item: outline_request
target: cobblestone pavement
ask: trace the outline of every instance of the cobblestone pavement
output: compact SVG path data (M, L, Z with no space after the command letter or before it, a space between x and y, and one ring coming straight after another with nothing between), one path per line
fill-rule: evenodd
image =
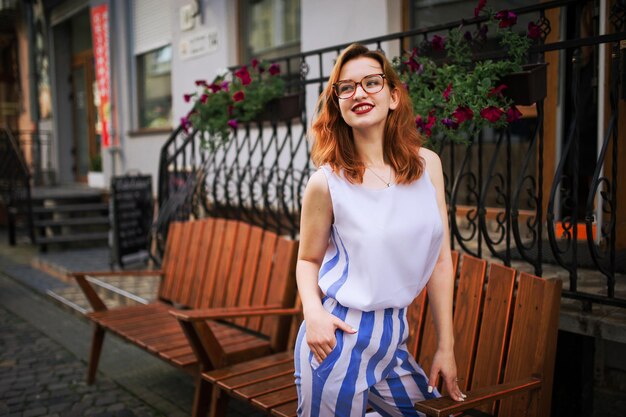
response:
M85 382L86 365L63 347L20 318L0 307L0 416L14 417L34 417L38 416L79 417L87 416L100 417L145 417L162 415L101 374L94 385L88 386Z

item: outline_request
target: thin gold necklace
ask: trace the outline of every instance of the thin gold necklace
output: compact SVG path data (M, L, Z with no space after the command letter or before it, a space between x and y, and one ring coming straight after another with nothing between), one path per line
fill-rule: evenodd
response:
M391 166L389 168L389 181L387 181L384 179L379 175L372 169L368 166L367 165L366 169L369 169L372 174L373 174L385 184L386 184L387 187L391 187L391 179L392 175Z

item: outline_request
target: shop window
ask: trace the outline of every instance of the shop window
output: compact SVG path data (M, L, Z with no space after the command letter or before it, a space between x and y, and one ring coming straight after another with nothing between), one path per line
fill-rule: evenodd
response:
M139 124L139 128L143 129L162 128L168 128L172 126L172 100L171 77L172 45L167 45L162 47L136 56L138 93Z
M300 52L300 0L240 0L240 17L242 62L248 62L255 57L261 59L271 59Z

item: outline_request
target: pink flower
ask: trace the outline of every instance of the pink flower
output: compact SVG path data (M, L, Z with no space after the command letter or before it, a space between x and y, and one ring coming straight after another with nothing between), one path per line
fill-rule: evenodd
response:
M468 107L464 106L460 106L453 112L452 117L459 124L460 124L468 120L469 120L473 119L474 115L473 111Z
M231 119L227 122L229 126L233 128L237 128L238 126L237 120L235 119Z
M257 68L259 64L259 60L257 58L253 58L251 61L251 66L256 69Z
M279 64L276 63L272 63L269 68L268 70L269 72L272 76L276 75L280 73L280 68Z
M218 91L222 90L222 86L214 83L213 83L207 87L212 91L212 93L220 92Z
M445 100L445 101L449 101L449 97L452 91L452 83L449 83L447 87L442 94Z
M507 118L507 122L510 123L518 120L521 118L522 114L516 107L517 106L513 105L507 110L506 116Z
M206 94L202 94L200 97L200 102L203 104L205 104L208 99L208 95Z
M509 88L504 84L500 84L500 85L494 88L492 88L488 94L488 97L490 97L494 95L501 95L503 90L507 88Z
M183 97L184 101L188 103L194 95L195 94L184 94Z
M517 21L517 15L513 12L505 9L500 11L496 13L495 18L500 21L498 26L501 28L505 28L513 26Z
M528 38L535 40L540 38L542 34L541 28L536 24L533 22L529 22L528 27L528 32L527 34Z
M479 0L477 7L474 10L474 17L477 18L482 10L486 5L486 0Z
M242 91L238 91L234 93L233 98L234 102L238 102L244 100L245 96L245 93Z
M196 80L195 83L196 86L207 86L207 82L204 80Z
M431 43L433 50L437 51L438 50L443 50L444 48L444 43L445 39L442 37L438 35L434 35L432 41L431 39Z
M441 123L445 126L451 129L457 129L459 126L459 124L455 121L450 118L446 118L441 120Z
M410 59L407 61L403 63L408 66L411 72L417 73L420 74L423 70L423 66L415 61L414 59Z
M252 82L251 77L245 65L238 70L234 73L235 76L239 78L244 86L249 84Z
M501 117L504 112L500 109L494 106L490 106L480 111L481 118L482 117L492 123L499 121Z
M227 81L225 81L219 86L225 91L229 91L229 84L231 84Z

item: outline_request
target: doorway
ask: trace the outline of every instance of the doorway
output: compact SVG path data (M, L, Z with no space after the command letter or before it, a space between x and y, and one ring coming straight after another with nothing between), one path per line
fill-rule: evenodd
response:
M97 114L97 108L94 98L98 96L95 93L93 54L91 50L86 50L73 55L71 70L73 109L73 141L72 148L73 164L72 168L76 182L87 182L87 172L94 169L100 156L100 149Z

